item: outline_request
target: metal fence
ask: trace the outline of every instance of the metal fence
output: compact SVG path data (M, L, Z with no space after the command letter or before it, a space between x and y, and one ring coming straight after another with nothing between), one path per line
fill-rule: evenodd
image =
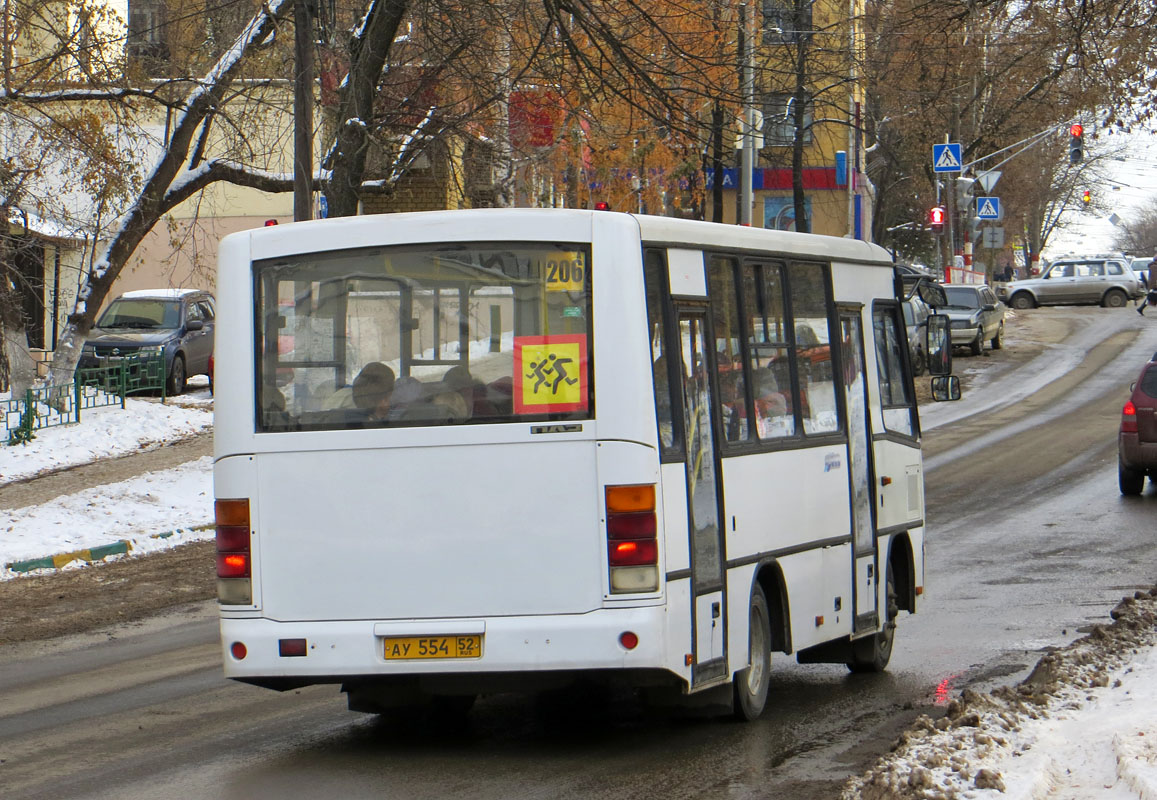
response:
M28 390L24 397L0 400L0 440L9 445L25 443L34 437L35 430L80 422L82 411L117 405L124 409L126 395L148 391L158 391L164 403L166 387L164 354L157 354L131 355L93 367L78 369L71 384L46 386Z

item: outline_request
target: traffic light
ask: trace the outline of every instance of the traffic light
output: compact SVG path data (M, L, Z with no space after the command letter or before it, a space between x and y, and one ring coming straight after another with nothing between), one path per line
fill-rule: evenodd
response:
M1070 126L1070 147L1069 152L1071 164L1077 164L1083 159L1083 127L1080 123L1075 123Z
M1090 205L1092 200L1091 195L1091 191L1087 189L1082 192L1082 201L1085 207Z
M942 206L937 206L930 209L929 216L929 223L931 231L935 234L939 234L943 233L946 217L946 209Z

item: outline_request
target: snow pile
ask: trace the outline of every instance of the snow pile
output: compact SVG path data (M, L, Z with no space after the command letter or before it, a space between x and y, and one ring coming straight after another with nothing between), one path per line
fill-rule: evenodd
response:
M146 473L130 480L95 487L57 498L48 503L9 510L0 509L0 581L19 576L7 564L103 546L118 542L128 542L130 555L139 555L213 537L212 458L204 457L176 468ZM81 567L86 563L79 559L69 563L71 567Z
M67 560L64 556L127 542L129 557L213 537L212 458L204 457L173 468L145 473L124 481L105 483L54 498L50 502L18 508L0 508L0 581L48 571L44 569L13 569L11 565L57 557L63 569L86 566L85 558ZM158 448L212 429L214 404L203 375L191 382L191 392L161 403L156 399L126 399L126 408L108 407L84 411L80 423L37 429L35 438L26 444L0 447L0 494L6 484L94 462Z
M127 398L124 410L116 406L82 411L81 423L37 429L33 441L23 445L8 446L0 442L0 485L106 458L116 457L153 448L211 429L213 424L212 401L206 388L202 391L169 400L163 404L155 400Z
M843 800L959 800L963 798L1037 798L1065 789L1065 796L1088 798L1157 797L1157 720L1152 713L1157 687L1157 588L1124 599L1111 613L1112 625L1095 627L1088 636L1042 657L1030 675L1016 687L1002 687L989 694L966 690L949 705L946 716L936 721L923 715L897 741L891 753L845 786Z

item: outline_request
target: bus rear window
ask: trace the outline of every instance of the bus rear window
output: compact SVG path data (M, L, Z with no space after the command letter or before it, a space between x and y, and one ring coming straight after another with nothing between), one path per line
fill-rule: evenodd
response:
M585 419L593 414L589 249L584 244L490 244L480 245L434 245L320 253L254 263L257 315L256 392L258 432Z

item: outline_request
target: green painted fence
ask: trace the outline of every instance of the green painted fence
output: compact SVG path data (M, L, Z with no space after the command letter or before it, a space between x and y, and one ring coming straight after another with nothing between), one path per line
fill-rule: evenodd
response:
M28 390L24 397L0 400L0 440L9 445L23 444L35 438L35 430L80 422L83 410L119 405L122 409L129 394L157 390L164 402L166 387L166 372L163 352L139 355L133 354L92 367L77 370L72 384L47 386Z

